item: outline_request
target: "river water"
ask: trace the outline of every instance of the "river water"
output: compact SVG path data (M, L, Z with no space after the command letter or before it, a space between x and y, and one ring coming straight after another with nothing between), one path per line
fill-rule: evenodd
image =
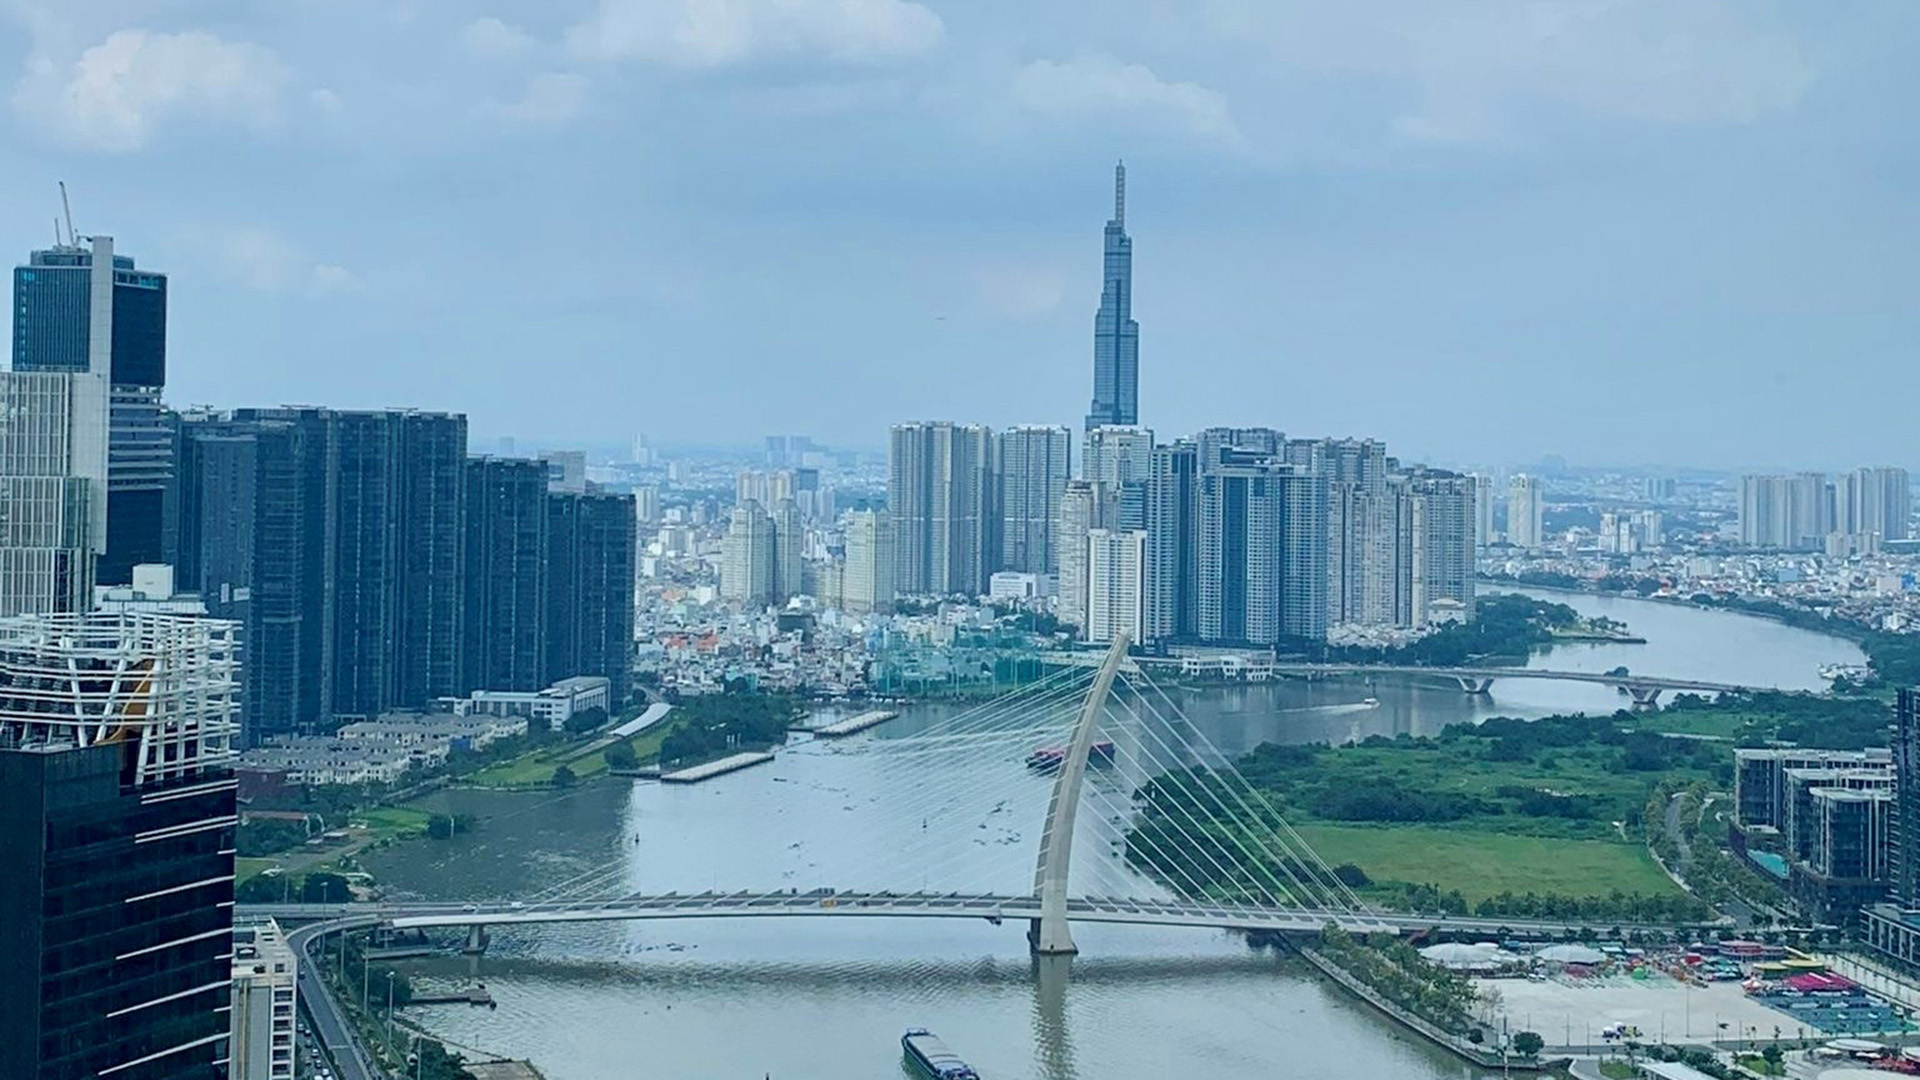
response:
M610 923L526 928L496 935L485 958L425 962L428 974L485 981L500 1005L493 1011L441 1005L417 1010L423 1024L452 1043L533 1060L551 1080L901 1077L898 1035L907 1026L931 1027L991 1080L1158 1080L1165 1077L1470 1078L1477 1072L1404 1033L1279 955L1251 950L1234 935L1192 929L1076 926L1080 957L1036 968L1019 927L958 920L823 918ZM774 763L694 786L607 782L553 794L441 793L439 807L477 815L476 830L448 842L406 844L367 856L368 868L396 892L433 898L528 897L582 874L617 889L654 892L818 887L1026 891L1048 783L1003 760L904 771L885 745L939 723L954 707L926 705L852 740L790 744ZM1228 753L1271 741L1339 741L1376 734L1431 733L1459 720L1620 709L1626 699L1607 686L1512 679L1496 682L1491 696L1469 697L1451 683L1331 681L1234 687L1176 693L1187 717ZM1863 662L1851 643L1751 617L1643 601L1540 593L1584 612L1623 620L1647 645L1564 645L1532 659L1531 666L1601 672L1623 664L1640 674L1813 689L1820 664ZM1077 836L1075 886L1091 891L1130 876L1112 851L1116 820L1094 814ZM1124 797L1125 775L1102 779L1116 805Z

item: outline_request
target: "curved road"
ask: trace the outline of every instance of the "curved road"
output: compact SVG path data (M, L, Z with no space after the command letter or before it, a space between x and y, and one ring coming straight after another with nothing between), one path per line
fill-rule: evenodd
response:
M342 1007L318 972L319 961L314 957L313 946L327 934L338 930L375 925L379 918L356 914L298 928L288 933L288 941L298 957L298 1000L305 1011L326 1055L333 1063L337 1080L386 1080L386 1074L376 1067L355 1033Z

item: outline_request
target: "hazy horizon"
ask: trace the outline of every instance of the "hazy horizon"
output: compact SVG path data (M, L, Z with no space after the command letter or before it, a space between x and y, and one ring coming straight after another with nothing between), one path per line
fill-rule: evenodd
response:
M1113 161L1127 159L1144 423L1171 437L1217 422L1382 439L1402 458L1467 463L1654 461L1715 468L1826 468L1909 463L1920 319L1916 132L1903 107L1920 89L1901 47L1920 29L1920 9L1884 0L1817 12L1783 3L1508 0L1434 9L1406 0L1335 10L1291 1L1209 0L1179 7L1125 0L1088 11L994 0L504 0L494 3L0 0L8 105L0 111L0 243L13 264L52 241L60 179L73 191L75 223L171 277L169 400L177 406L302 402L462 410L476 435L733 444L791 431L843 446L881 446L886 424L905 419L1078 424L1090 391L1091 334Z

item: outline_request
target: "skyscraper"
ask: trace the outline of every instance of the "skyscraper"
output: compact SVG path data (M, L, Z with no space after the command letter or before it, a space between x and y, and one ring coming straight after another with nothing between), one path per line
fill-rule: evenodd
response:
M996 456L1001 507L1001 568L1027 573L1048 574L1058 571L1053 539L1061 496L1071 475L1071 433L1061 426L1023 425L1000 432Z
M1150 474L1154 435L1151 429L1135 425L1104 425L1087 431L1082 470L1085 478L1099 485L1109 503L1104 513L1109 526L1126 529L1142 529L1146 527L1147 503L1146 482Z
M0 852L6 852L7 887L0 888L0 1003L0 1075L15 1080L91 1077L198 1080L227 1075L236 800L230 746L236 627L222 620L125 612L23 616L0 621L0 816Z
M1063 623L1085 630L1088 611L1088 546L1092 530L1104 527L1104 509L1106 502L1103 485L1082 479L1069 482L1062 496L1055 539L1057 549L1058 587L1056 614Z
M476 457L467 459L463 557L465 561L463 690L530 691L546 687L542 650L547 635L548 475L545 463L526 459Z
M1544 541L1543 516L1544 480L1524 474L1517 474L1510 480L1507 503L1507 540L1512 545L1529 551L1538 550Z
M1740 483L1740 535L1743 546L1800 550L1821 550L1827 536L1836 529L1836 511L1833 487L1822 473L1801 473L1790 475L1742 475Z
M633 496L602 491L590 483L584 493L548 491L548 598L546 662L548 684L576 676L607 677L612 708L623 708L631 692L634 639L637 523Z
M134 564L162 561L166 490L171 476L173 439L160 401L166 378L167 277L163 274L138 269L131 257L115 254L112 237L96 236L30 253L28 265L15 267L14 282L12 370L19 372L93 373L106 377L110 388L110 428L104 550L97 567L101 584L127 584Z
M1326 484L1323 478L1257 450L1226 449L1217 463L1201 467L1194 505L1197 520L1196 637L1208 642L1273 646L1289 639L1317 640L1326 637Z
M728 530L722 542L720 589L722 597L750 608L760 608L771 602L774 594L774 568L776 544L773 520L756 500L749 499L736 504L732 511Z
M1086 640L1093 642L1110 642L1123 632L1132 640L1139 640L1145 620L1144 572L1147 547L1147 533L1143 530L1115 530L1097 528L1089 531L1087 549L1087 595Z
M1404 616L1396 622L1423 628L1436 618L1441 600L1451 602L1462 621L1472 621L1475 601L1475 573L1474 550L1476 478L1441 470L1419 469L1398 484L1405 491L1404 506L1408 517L1405 579L1409 586Z
M201 590L211 611L246 624L244 722L246 739L317 726L337 716L370 716L397 707L417 707L464 690L466 427L464 416L399 410L352 412L300 407L237 410L230 414L185 418L182 428L181 522L177 529L183 583Z
M54 612L81 612L91 609L96 561L105 543L108 469L107 384L104 376L91 374L0 372L0 616Z
M805 519L797 502L791 498L783 498L774 505L771 512L774 541L771 592L775 603L782 603L791 598L805 593L805 550L807 534Z
M1153 644L1189 638L1195 634L1197 591L1197 517L1194 506L1200 463L1198 446L1190 440L1156 447L1151 456L1147 487L1149 552L1146 570L1146 625L1141 639Z
M1482 474L1474 474L1475 496L1475 547L1477 552L1483 552L1492 542L1494 531L1494 502L1492 477Z
M892 523L888 512L862 509L850 513L846 530L844 575L842 588L844 608L855 613L885 612L890 609L895 595L893 576L896 566Z
M1125 169L1123 163L1116 165L1114 216L1105 226L1101 304L1095 317L1093 396L1085 423L1087 430L1104 425L1132 425L1138 423L1138 325L1131 316L1132 261L1131 240L1125 229Z
M1844 478L1841 519L1837 524L1841 531L1854 536L1877 534L1882 541L1908 539L1911 535L1911 482L1907 470L1894 467L1859 468Z
M894 425L890 433L888 504L894 522L897 588L901 594L979 595L985 592L992 572L998 566L999 508L993 463L994 442L989 428L945 422L917 422Z

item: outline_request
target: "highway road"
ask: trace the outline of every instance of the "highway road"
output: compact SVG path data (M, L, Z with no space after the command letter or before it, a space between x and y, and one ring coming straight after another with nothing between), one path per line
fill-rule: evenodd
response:
M333 1063L336 1080L387 1080L387 1074L375 1066L351 1026L341 1005L319 974L319 961L314 954L314 948L326 930L338 927L336 922L299 928L291 932L288 939L298 956L298 998L326 1055Z

